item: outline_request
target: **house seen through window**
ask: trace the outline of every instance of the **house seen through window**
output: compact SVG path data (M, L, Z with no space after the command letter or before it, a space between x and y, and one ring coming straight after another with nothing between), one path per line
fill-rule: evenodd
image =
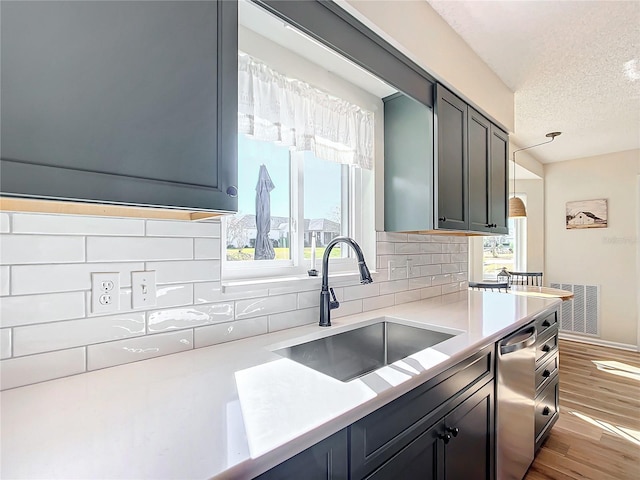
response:
M508 218L508 227L509 233L505 235L491 236L487 236L483 237L483 280L497 280L497 276L504 267L508 271L526 271L526 236L527 220L525 216L522 218Z

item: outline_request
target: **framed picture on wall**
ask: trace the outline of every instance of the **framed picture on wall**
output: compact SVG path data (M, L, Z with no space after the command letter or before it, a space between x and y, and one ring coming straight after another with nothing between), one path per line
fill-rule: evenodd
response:
M599 228L607 228L608 208L607 199L597 199L595 200L572 201L566 203L566 229L572 229Z

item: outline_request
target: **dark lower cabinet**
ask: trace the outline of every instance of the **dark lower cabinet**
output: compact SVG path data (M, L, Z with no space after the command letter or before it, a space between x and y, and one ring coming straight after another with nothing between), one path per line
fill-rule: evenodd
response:
M492 345L483 349L402 396L368 415L350 426L261 475L258 479L362 479L491 480L495 479L494 466L494 347Z
M450 413L427 430L379 468L365 478L369 480L417 479L478 480L489 480L493 478L493 425L494 385L492 381L472 395Z
M487 480L494 479L494 383L490 382L466 400L444 419L444 430L441 435L445 443L444 478L450 480L465 480L470 479Z
M443 479L444 444L439 437L444 428L444 424L442 420L430 428L407 446L391 459L365 478L369 480L423 479Z
M262 480L341 480L349 478L347 429L342 430L275 467L256 478Z

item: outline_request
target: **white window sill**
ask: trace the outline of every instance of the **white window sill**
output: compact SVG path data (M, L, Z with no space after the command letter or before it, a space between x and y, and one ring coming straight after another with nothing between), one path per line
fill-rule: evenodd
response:
M306 274L292 275L285 276L223 281L221 287L224 294L249 292L259 290L274 288L282 288L293 287L302 283L305 287L300 290L306 290L315 285L320 289L322 280L322 276L320 275L313 277ZM360 277L358 272L341 272L329 275L329 284L332 286L343 286L356 285L360 283Z

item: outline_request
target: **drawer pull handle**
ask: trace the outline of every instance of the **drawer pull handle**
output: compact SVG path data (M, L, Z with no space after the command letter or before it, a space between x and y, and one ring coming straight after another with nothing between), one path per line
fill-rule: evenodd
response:
M543 377L547 378L549 377L551 373L550 371L545 369L542 374Z
M552 325L548 322L550 321L545 320L544 322L543 320L542 326L545 327L549 327Z
M443 217L439 217L438 220L441 222L446 222L446 220L447 220L445 216L441 216Z
M448 427L444 430L449 433L454 437L457 437L459 430L457 427Z
M452 438L450 434L446 433L442 434L439 434L438 437L439 439L443 440L444 444L448 444L451 439Z
M545 406L542 412L543 415L547 416L549 415L551 411L549 407L547 406Z
M542 347L542 351L544 352L548 352L552 349L551 348L548 344L546 344Z

